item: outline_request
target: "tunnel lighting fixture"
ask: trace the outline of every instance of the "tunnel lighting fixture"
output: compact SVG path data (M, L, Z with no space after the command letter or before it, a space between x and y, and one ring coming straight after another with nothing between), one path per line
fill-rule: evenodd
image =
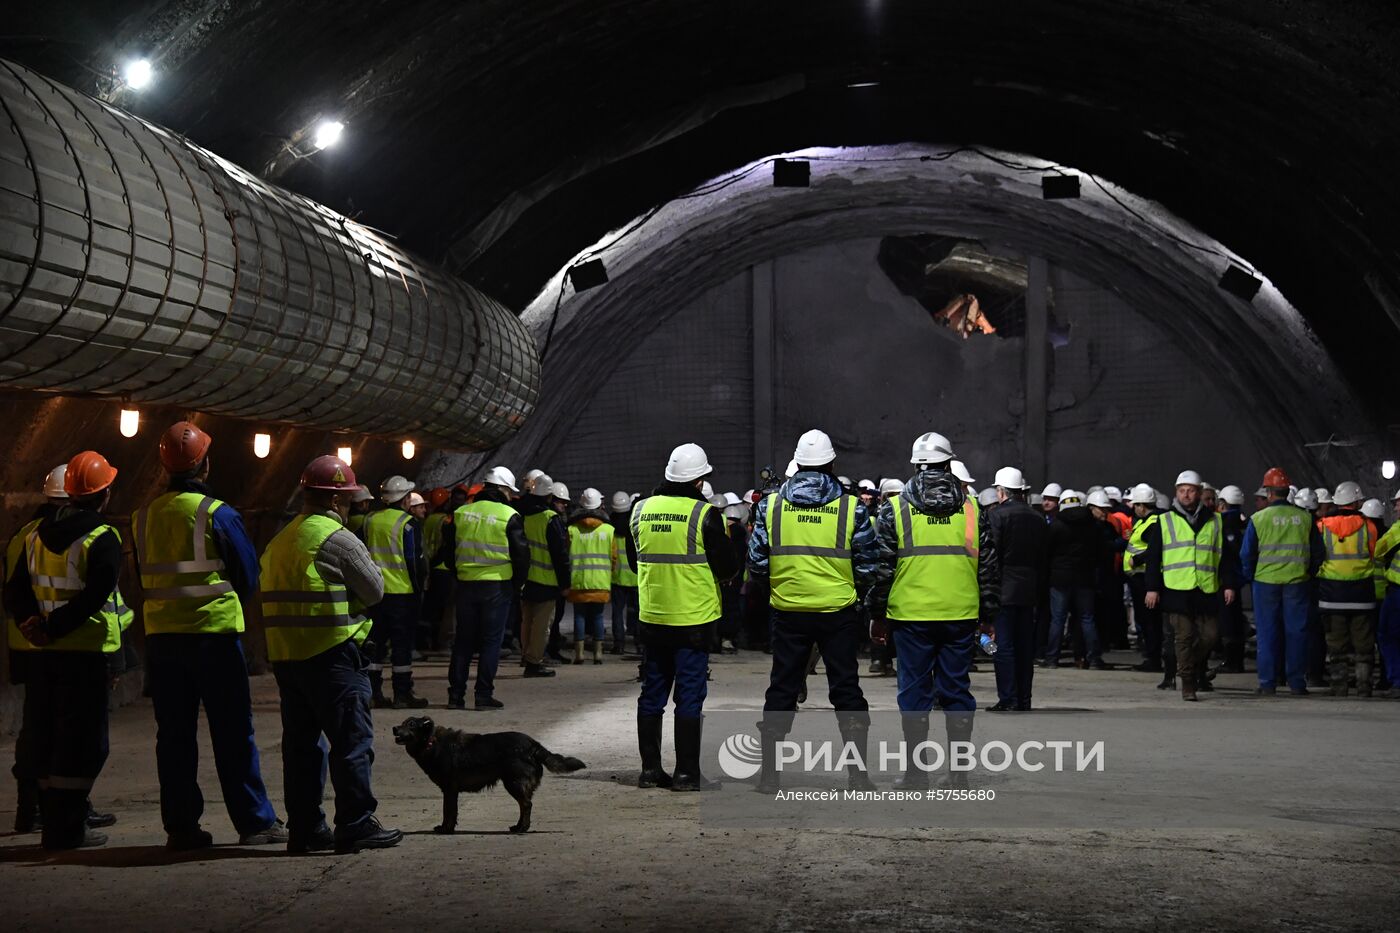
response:
M1262 280L1254 275L1235 265L1231 265L1224 273L1219 282L1220 288L1229 293L1247 302L1251 302L1257 294L1262 286Z
M344 123L337 121L324 121L318 125L315 132L313 145L317 151L335 146L341 139L344 129Z
M773 164L773 187L781 187L804 188L810 187L810 162L802 160L777 159Z
M134 409L121 409L119 417L119 429L121 436L129 438L133 437L138 433L140 420L139 411Z
M878 81L864 81L862 82L851 83L846 86L850 89L877 87L881 83Z
M568 277L575 292L580 292L603 285L609 281L606 269L601 259L592 259L573 265L568 271Z
M347 446L337 447L337 457L347 465L352 465L352 449Z
M1042 177L1042 191L1043 199L1049 200L1062 199L1076 199L1080 197L1080 177L1076 175L1053 174Z
M256 457L260 459L264 459L269 456L271 447L271 438L269 434L263 433L256 433L253 442L253 449Z
M148 59L142 58L129 62L125 67L123 77L125 85L132 90L142 90L152 82L154 75L154 68Z
M1392 460L1387 460L1382 463L1381 472L1384 479L1389 480L1394 479L1397 473L1396 461Z
M411 440L406 440L402 442L401 450L403 458L409 460L413 459L416 453L416 444Z

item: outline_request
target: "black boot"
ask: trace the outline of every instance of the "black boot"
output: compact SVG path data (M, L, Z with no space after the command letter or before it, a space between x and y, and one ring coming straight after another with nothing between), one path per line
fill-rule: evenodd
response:
M114 813L104 813L96 811L89 800L87 803L87 812L86 825L91 828L101 828L113 825L118 821Z
M108 841L106 835L87 828L86 819L88 810L86 790L69 790L43 789L40 795L43 825L42 848L49 850L66 850L102 846Z
M973 729L973 716L971 712L960 711L945 714L945 725L947 733L948 771L944 786L953 789L969 789L969 772L952 768L954 743L970 743Z
M42 823L40 800L40 792L36 781L32 779L20 779L17 783L17 794L14 833L25 834L41 829Z
M642 767L638 780L638 788L669 788L671 784L671 777L663 768L661 754L661 738L663 717L659 715L649 716L638 715L637 720L638 741Z
M906 760L904 773L893 785L896 790L918 790L927 789L929 785L929 773L915 764L916 752L917 747L928 740L929 728L928 714L903 713L901 718Z
M1163 690L1170 690L1174 688L1176 679L1176 663L1175 654L1164 652L1163 665L1163 681L1159 683L1157 688Z
M720 782L706 780L701 772L699 764L703 717L687 717L675 716L674 721L674 739L677 763L671 786L672 792L713 790L721 788Z
M838 723L844 747L852 747L859 756L860 764L847 765L848 789L854 791L874 791L878 789L869 777L867 756L869 724L868 714L838 714Z
M779 791L781 782L780 773L777 768L777 743L783 740L791 729L794 714L790 712L765 712L763 719L756 724L759 728L761 751L761 762L759 782L755 788L755 792L772 795Z
M382 671L370 670L369 676L372 692L372 708L392 708L392 703L385 695L383 691L383 678Z

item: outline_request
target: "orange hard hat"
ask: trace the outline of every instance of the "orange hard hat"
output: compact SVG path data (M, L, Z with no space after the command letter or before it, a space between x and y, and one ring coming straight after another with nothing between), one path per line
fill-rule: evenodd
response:
M114 481L119 472L102 455L89 449L78 454L69 461L64 481L64 490L71 497L83 497L92 495L107 489Z
M475 483L467 490L469 498L473 500L485 489L485 483Z
M174 474L185 473L196 469L205 458L212 441L211 436L189 421L180 421L170 426L162 436L159 443L160 461L167 472Z
M339 458L331 455L323 455L312 460L305 469L301 478L301 486L306 489L334 492L339 491L354 491L359 489L355 474L349 465Z
M431 490L428 496L428 501L432 509L438 509L450 499L450 492L445 488L440 487Z
M1288 476L1281 468L1273 467L1266 471L1264 475L1262 485L1269 488L1287 488L1292 485Z

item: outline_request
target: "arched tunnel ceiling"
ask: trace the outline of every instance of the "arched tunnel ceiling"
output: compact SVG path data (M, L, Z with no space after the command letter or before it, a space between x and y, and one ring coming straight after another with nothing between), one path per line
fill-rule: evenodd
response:
M926 141L978 143L1076 165L1158 202L1256 264L1305 316L1377 422L1394 421L1382 408L1400 322L1400 175L1393 169L1400 150L1400 8L1386 0L1012 0L994 4L864 0L788 3L568 0L366 3L257 0L116 0L99 4L59 1L31 6L11 21L4 53L64 81L91 90L93 75L136 51L154 56L160 83L120 103L246 166L263 166L287 137L324 114L343 115L350 127L345 145L296 164L278 181L401 238L408 247L444 258L488 292L520 308L570 255L636 214L738 164L765 154L808 146Z

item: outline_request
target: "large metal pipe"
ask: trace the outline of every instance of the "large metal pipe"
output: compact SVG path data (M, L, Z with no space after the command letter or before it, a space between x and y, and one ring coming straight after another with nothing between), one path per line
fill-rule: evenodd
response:
M541 371L534 339L511 312L491 298L317 203L265 183L237 166L163 129L8 62L0 61L0 106L7 126L0 128L0 387L120 397L251 419L414 439L423 445L482 450L518 430L535 405Z

